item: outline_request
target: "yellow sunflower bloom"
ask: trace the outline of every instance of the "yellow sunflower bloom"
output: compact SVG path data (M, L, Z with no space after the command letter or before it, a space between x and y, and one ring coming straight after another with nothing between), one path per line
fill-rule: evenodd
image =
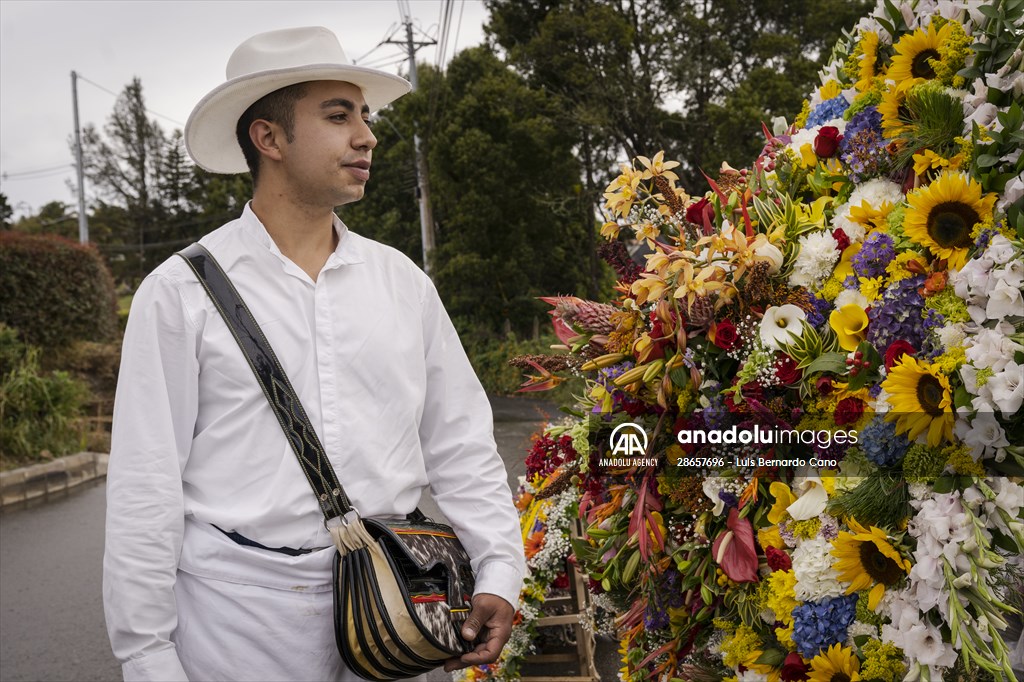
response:
M910 120L910 114L905 103L907 92L888 87L882 94L882 98L877 107L877 111L881 115L883 136L888 139L900 138L904 133L912 132L913 126Z
M952 440L952 428L956 417L952 409L952 391L947 377L939 371L936 365L922 363L909 355L904 355L901 361L893 367L881 387L889 395L888 401L894 410L886 414L886 420L897 422L897 434L906 433L909 440L914 441L921 434L927 432L927 444L933 447L945 440Z
M894 46L895 53L887 76L895 82L897 91L905 92L914 85L935 78L937 74L933 62L941 61L940 49L950 36L952 26L948 23L937 29L933 21L926 30L919 29L910 34L904 35Z
M876 69L878 46L879 42L877 33L869 31L867 31L862 34L861 46L863 54L860 58L858 75L860 79L855 83L855 87L858 92L866 92L871 86L872 81L877 74Z
M811 671L808 678L809 682L855 682L861 679L859 673L860 661L854 654L853 649L844 647L839 644L834 644L826 651L814 657L811 663Z
M866 528L851 518L848 524L853 532L841 531L834 544L831 554L838 559L834 565L840 581L850 583L845 594L849 594L870 588L868 607L873 611L883 596L886 588L896 585L910 572L911 564L889 541L886 532L874 526Z
M981 185L964 174L953 172L943 172L934 182L907 194L908 209L903 224L905 235L916 243L929 249L935 256L946 259L950 268L962 268L966 262L969 248L973 245L972 232L976 225L991 219L993 206L998 196L994 192L982 197Z

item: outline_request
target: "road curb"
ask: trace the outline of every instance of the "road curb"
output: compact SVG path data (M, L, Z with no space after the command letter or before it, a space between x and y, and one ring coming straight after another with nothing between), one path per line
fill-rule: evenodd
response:
M36 500L44 500L57 495L65 495L70 490L82 484L106 476L109 453L83 452L54 460L8 471L0 472L0 511L19 506L24 506Z

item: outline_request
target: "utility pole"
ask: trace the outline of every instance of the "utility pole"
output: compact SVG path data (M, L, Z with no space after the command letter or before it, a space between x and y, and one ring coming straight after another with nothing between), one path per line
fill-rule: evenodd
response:
M415 164L417 177L417 195L419 206L424 271L429 276L431 272L430 260L435 246L434 227L430 202L430 192L426 161L419 134L415 131L414 136ZM400 5L406 30L406 41L387 40L383 42L404 46L408 54L411 86L414 91L418 88L418 80L415 53L421 47L436 44L436 41L418 42L414 40L411 14L407 12L400 1Z
M89 243L88 223L85 202L83 156L81 142L77 90L77 74L73 69L71 72L74 118L77 180L79 237L81 244Z

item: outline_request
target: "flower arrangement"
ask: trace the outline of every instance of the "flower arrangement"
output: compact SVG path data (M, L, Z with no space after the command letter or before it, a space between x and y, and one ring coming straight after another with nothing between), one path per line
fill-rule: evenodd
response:
M562 481L570 474L585 532L571 552L596 591L617 605L616 621L625 680L865 680L1014 679L1012 652L1003 635L1010 614L1019 613L1024 549L1024 415L1024 172L1023 3L884 2L836 46L815 92L794 124L775 122L760 156L746 169L724 166L705 197L689 197L663 155L636 158L607 188L604 256L618 272L617 298L609 303L553 298L552 316L565 352L524 387L554 386L567 371L587 380L570 422L549 433L572 444L573 457L559 461ZM633 238L647 250L645 267L634 267L621 237ZM639 426L647 442L619 437L626 422Z

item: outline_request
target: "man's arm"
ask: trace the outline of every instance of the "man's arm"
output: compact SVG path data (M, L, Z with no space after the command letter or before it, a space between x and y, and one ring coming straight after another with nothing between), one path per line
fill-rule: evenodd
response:
M190 451L198 405L198 362L196 356L196 326L186 313L177 286L159 275L150 275L135 295L125 335L114 410L111 451L107 480L107 508L103 587L105 615L113 652L122 663L124 680L187 680L170 637L178 621L174 589L184 527L184 510L181 474Z
M467 639L473 639L481 628L487 629L487 639L464 663L483 663L496 658L508 637L525 570L525 560L518 518L507 481L507 474L493 440L493 418L487 397L468 360L452 324L432 284L428 282L423 304L423 327L427 376L427 392L420 433L431 488L438 506L449 520L470 555L476 577L476 586L470 623L476 623L475 630Z

